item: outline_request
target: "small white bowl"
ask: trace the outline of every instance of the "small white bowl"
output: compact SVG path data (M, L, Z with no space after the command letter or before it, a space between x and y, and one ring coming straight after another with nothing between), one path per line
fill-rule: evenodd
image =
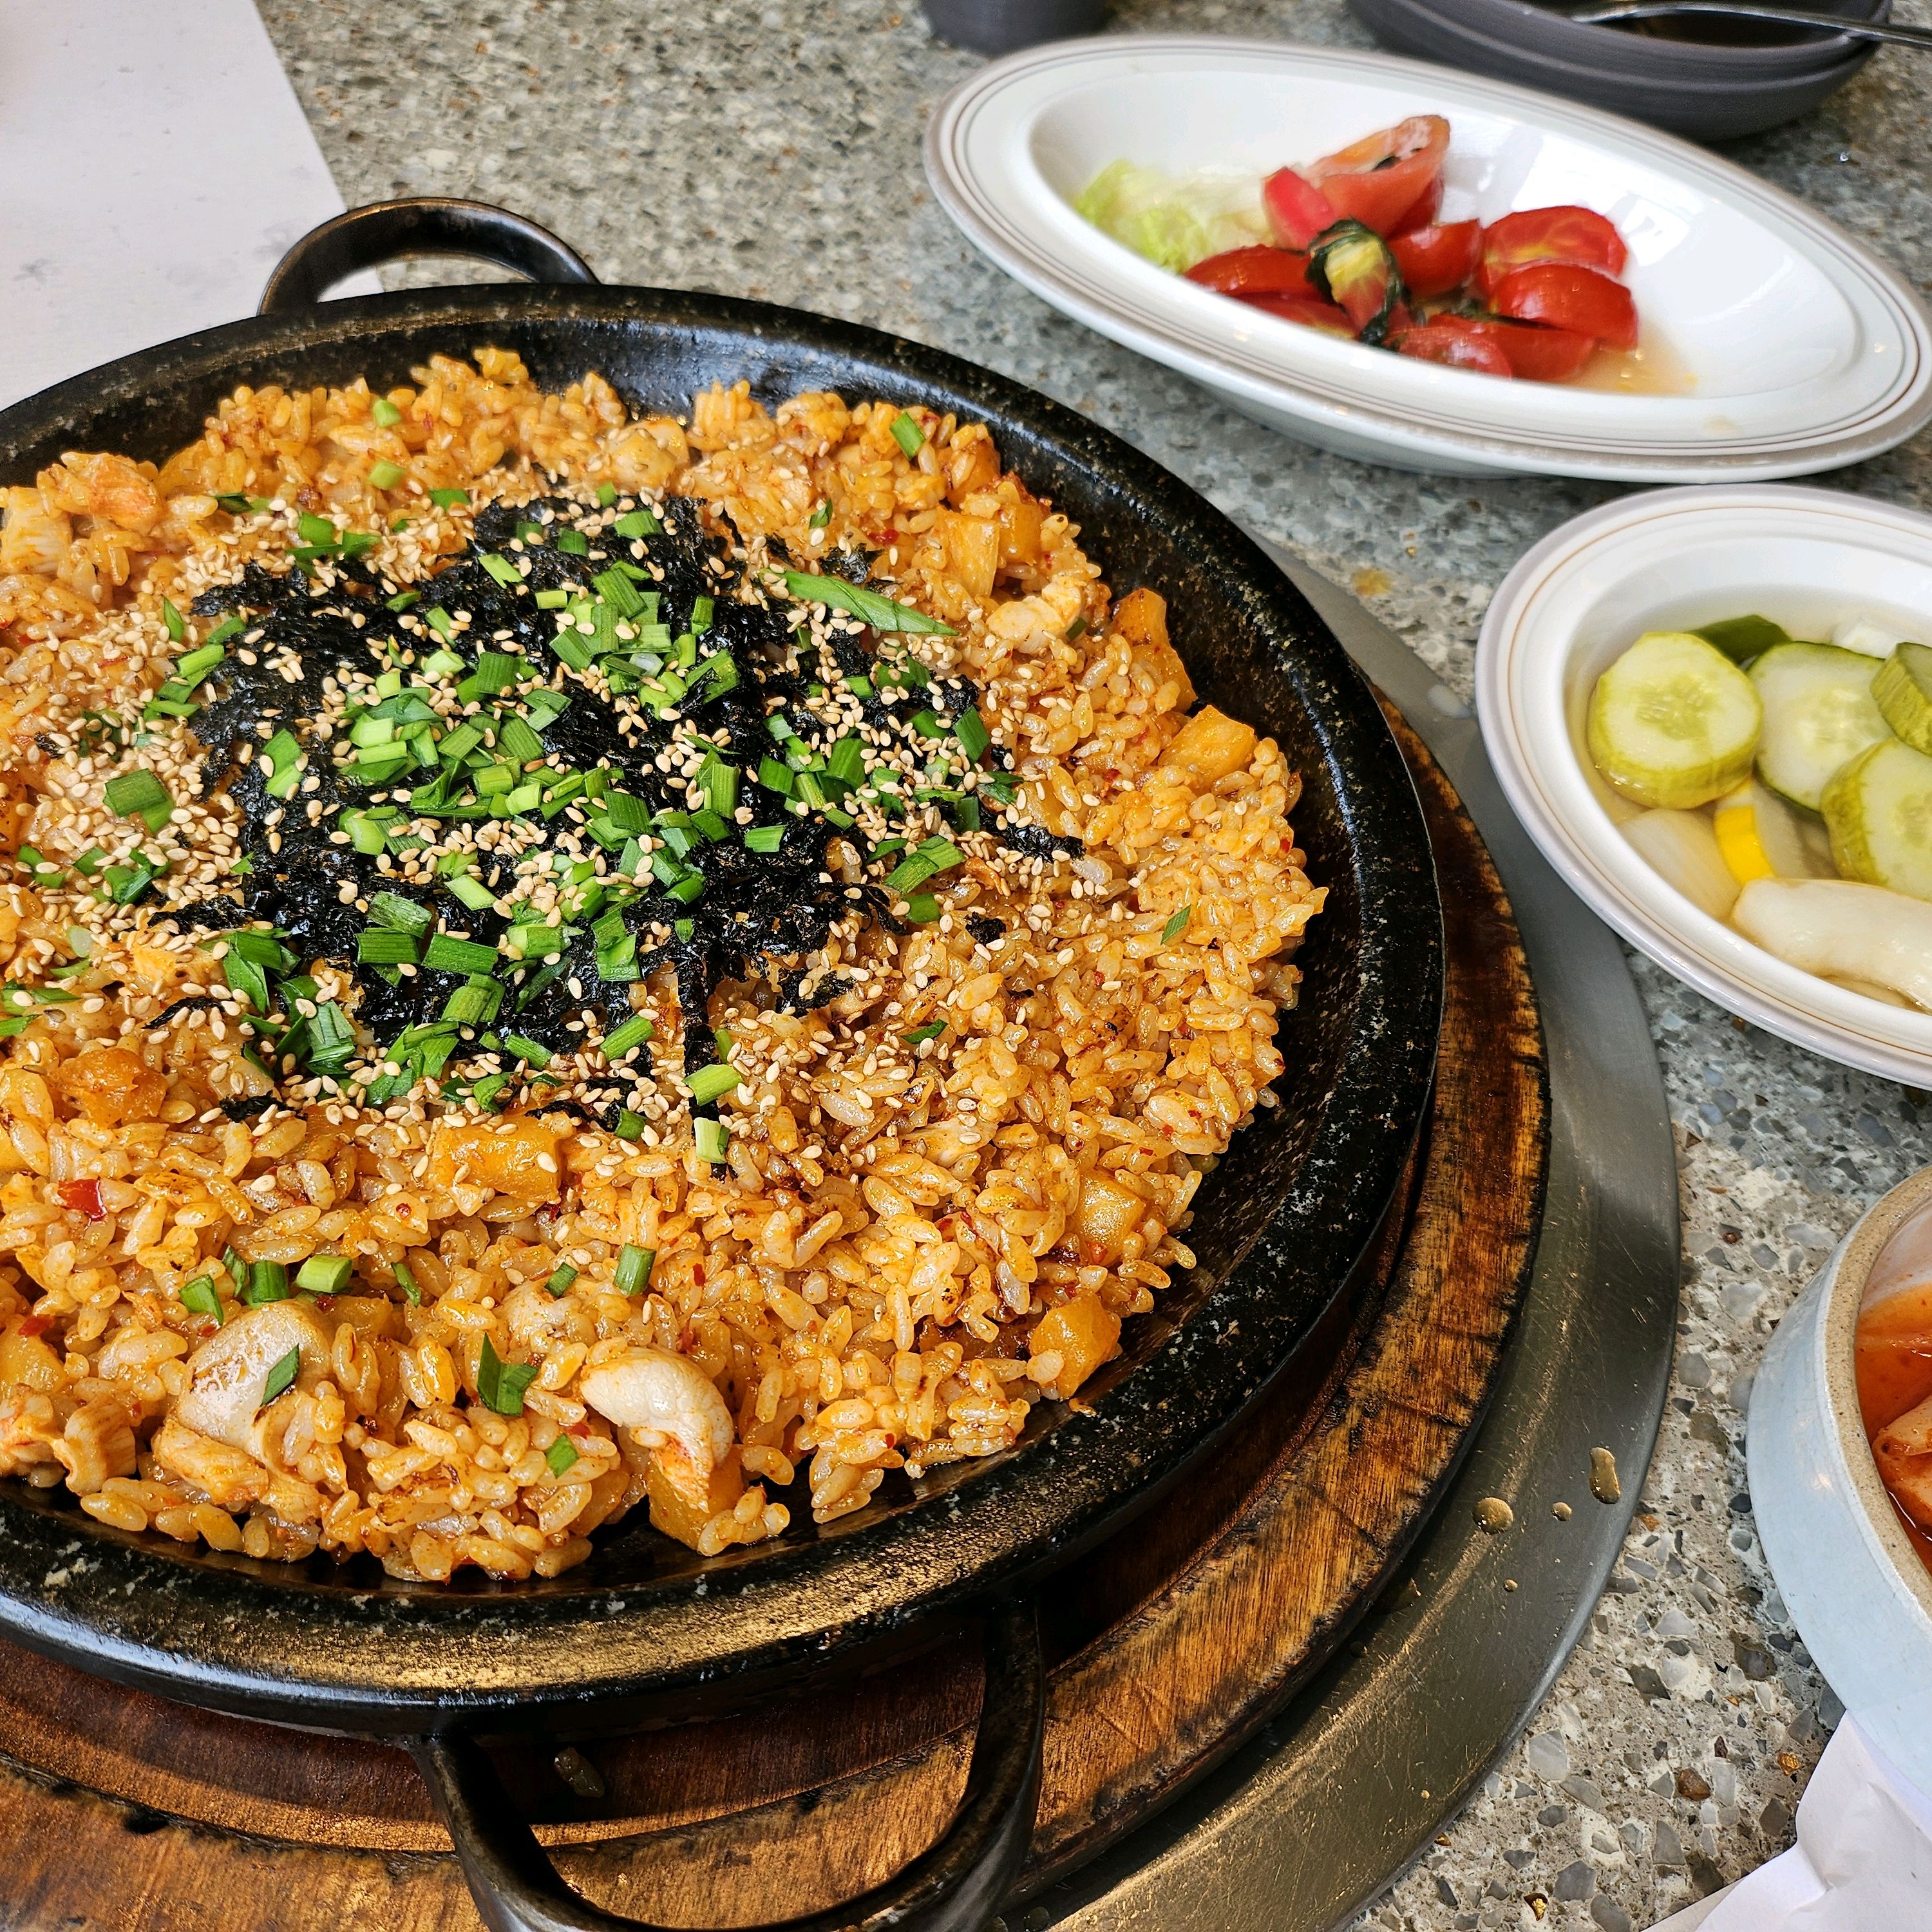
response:
M1900 1524L1880 1479L1861 1421L1853 1353L1858 1314L1868 1282L1902 1222L1932 1206L1932 1170L1922 1171L1887 1194L1857 1222L1774 1332L1754 1384L1748 1414L1747 1467L1756 1528L1781 1594L1817 1666L1881 1752L1922 1792L1932 1790L1932 1579ZM1922 1246L1925 1230L1910 1231Z
M1486 746L1507 796L1542 851L1588 904L1631 944L1727 1009L1826 1058L1917 1087L1932 1087L1932 1015L1870 999L1786 964L1683 898L1632 848L1606 810L1582 742L1586 706L1598 676L1645 630L1693 627L1747 612L1765 615L1798 636L1828 635L1839 620L1860 613L1897 624L1898 635L1932 640L1932 518L1861 497L1798 488L1759 485L1658 491L1627 497L1570 520L1532 549L1507 577L1486 612L1477 651L1477 703Z
M1463 474L1552 473L1649 483L1796 476L1843 465L1898 444L1932 418L1932 323L1910 284L1819 214L1729 162L1631 122L1502 82L1357 50L1205 38L1129 34L1036 48L992 64L956 87L928 124L925 165L941 206L986 254L1045 301L1102 333L1186 374L1261 421L1340 454L1407 468ZM1402 357L1286 322L1158 268L1082 219L1071 204L1096 173L1121 158L1178 174L1206 167L1259 176L1420 113L1445 114L1453 124L1442 218L1493 220L1514 208L1580 202L1612 218L1630 247L1628 280L1646 329L1681 361L1694 382L1689 394L1631 394L1502 380Z

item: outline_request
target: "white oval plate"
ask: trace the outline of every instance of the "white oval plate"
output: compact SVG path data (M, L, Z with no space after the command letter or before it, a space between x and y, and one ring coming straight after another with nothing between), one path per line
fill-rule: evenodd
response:
M1932 325L1906 280L1815 212L1725 160L1631 122L1514 86L1381 54L1278 43L1137 35L1058 44L996 61L952 92L928 126L925 165L940 203L983 252L1042 298L1094 328L1196 380L1249 414L1322 448L1402 467L1466 474L1546 473L1634 482L1706 482L1796 475L1844 465L1896 446L1932 418ZM1283 322L1159 269L1082 220L1070 203L1102 168L1122 157L1176 174L1208 166L1262 175L1420 112L1444 113L1453 124L1443 217L1492 220L1514 208L1580 202L1613 219L1631 248L1628 280L1645 326L1685 364L1694 386L1684 395L1628 395L1498 379L1397 356Z
M1506 578L1486 612L1477 651L1477 707L1486 746L1504 791L1543 853L1593 909L1631 944L1724 1006L1826 1058L1920 1088L1932 1087L1932 1016L1871 1000L1786 964L1682 897L1630 844L1604 806L1582 745L1587 699L1600 672L1646 629L1691 628L1726 616L1758 612L1800 636L1827 635L1841 618L1866 613L1905 635L1932 640L1932 518L1850 495L1790 487L1754 486L1660 491L1624 498L1571 520L1531 550Z

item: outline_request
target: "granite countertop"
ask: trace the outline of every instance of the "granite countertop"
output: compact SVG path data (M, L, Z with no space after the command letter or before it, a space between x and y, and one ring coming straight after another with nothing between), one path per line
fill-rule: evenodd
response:
M556 230L608 279L712 290L834 314L935 344L1048 392L1127 437L1258 532L1286 543L1356 593L1466 694L1479 620L1492 590L1526 546L1615 490L1581 482L1418 478L1320 455L1231 412L1180 379L1059 317L975 254L932 202L919 160L926 117L977 59L934 42L914 0L685 0L675 8L523 0L393 8L368 0L262 0L262 14L348 202L425 190L504 202ZM1932 1096L1833 1066L1731 1018L1646 962L1633 966L1663 1064L1679 1150L1684 1238L1677 1372L1636 1525L1591 1630L1525 1736L1477 1800L1360 1924L1415 1932L1503 1925L1644 1927L1786 1846L1798 1795L1840 1708L1798 1641L1763 1562L1744 1479L1742 1420L1754 1369L1771 1328L1832 1244L1868 1203L1932 1156ZM1922 288L1932 273L1932 201L1921 166L1932 73L1887 52L1814 117L1727 151L1884 253ZM1339 0L1120 0L1117 31L1190 31L1369 44ZM1932 506L1932 460L1925 440L1823 482L1886 499Z

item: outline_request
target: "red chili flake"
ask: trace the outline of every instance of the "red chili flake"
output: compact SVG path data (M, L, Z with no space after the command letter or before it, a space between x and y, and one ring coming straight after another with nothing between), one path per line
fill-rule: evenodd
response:
M82 1214L89 1222L97 1222L105 1218L106 1210L101 1202L98 1179L59 1183L57 1190L64 1204L70 1209Z
M566 1433L579 1440L588 1440L595 1432L586 1419L566 1427Z
M51 1324L52 1317L37 1315L28 1317L20 1324L20 1333L25 1339L34 1339L44 1333Z
M696 1286L703 1286L706 1281L706 1273L703 1264L694 1264L692 1271L692 1277Z

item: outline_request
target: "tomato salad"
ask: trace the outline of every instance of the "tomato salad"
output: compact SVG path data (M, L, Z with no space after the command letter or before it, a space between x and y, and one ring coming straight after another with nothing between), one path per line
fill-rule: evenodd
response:
M1601 347L1622 352L1636 347L1639 321L1632 296L1621 279L1628 250L1613 224L1594 210L1570 205L1515 211L1494 222L1439 220L1450 125L1442 116L1421 116L1376 133L1308 166L1280 168L1261 183L1259 213L1189 202L1149 172L1118 162L1094 181L1076 206L1086 218L1153 260L1202 286L1288 321L1418 358L1502 377L1557 382L1580 374Z

